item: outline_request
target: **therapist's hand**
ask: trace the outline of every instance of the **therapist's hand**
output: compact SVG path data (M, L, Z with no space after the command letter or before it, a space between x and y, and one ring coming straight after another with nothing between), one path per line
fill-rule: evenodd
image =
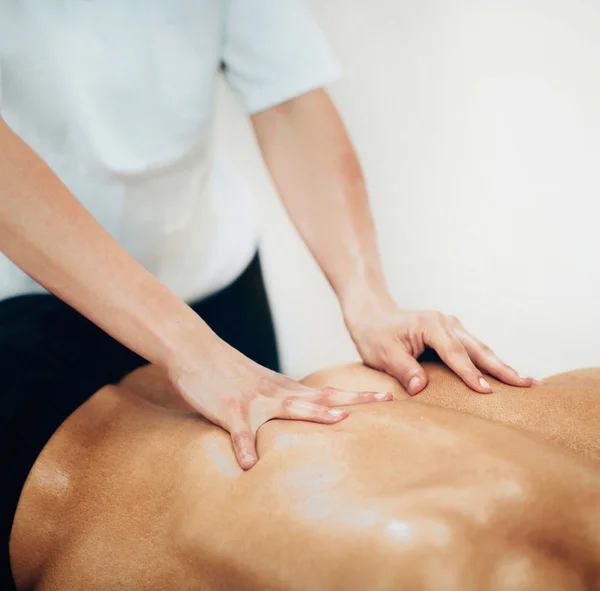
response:
M206 418L230 432L237 461L243 469L250 469L257 461L256 434L260 426L271 419L289 419L334 424L349 416L343 410L328 408L334 406L341 406L393 400L391 393L360 392L348 392L332 388L314 389L306 387L287 377L267 369L246 357L219 339L208 353L197 357L191 367L170 369L170 380L186 402Z
M499 359L491 349L467 331L458 318L435 311L407 310L399 308L389 298L381 300L371 300L345 316L346 324L364 362L371 367L384 371L396 378L411 395L416 395L424 389L428 382L427 374L417 360L427 347L434 349L445 363L473 390L480 393L491 393L492 389L482 373L484 372L512 386L528 387L538 382L529 377L521 377L515 370Z

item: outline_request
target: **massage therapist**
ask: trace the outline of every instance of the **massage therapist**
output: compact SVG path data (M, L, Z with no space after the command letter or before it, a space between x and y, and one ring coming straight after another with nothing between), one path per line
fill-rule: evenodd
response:
M473 391L491 393L483 371L517 387L531 385L464 329L458 319L436 312L401 309L393 302L385 285L362 172L338 113L323 88L341 74L321 32L299 0L161 0L153 3L110 1L49 2L0 0L0 251L0 299L48 290L96 325L115 339L115 343L164 368L179 394L200 413L230 432L238 462L247 470L257 461L255 434L261 424L274 417L334 423L347 416L329 405L389 399L388 395L311 391L279 373L274 337L257 254L257 232L251 200L223 159L210 152L215 79L221 71L251 121L269 172L291 218L336 293L348 329L365 364L393 374L413 396L427 386L427 376L415 359L430 345ZM224 320L223 339L199 315L211 305Z

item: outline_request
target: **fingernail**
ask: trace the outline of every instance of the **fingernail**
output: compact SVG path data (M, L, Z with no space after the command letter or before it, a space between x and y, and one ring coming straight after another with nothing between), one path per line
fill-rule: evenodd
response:
M254 463L255 459L254 456L253 456L249 454L244 454L243 458L244 462L245 462L249 464Z
M481 377L479 380L480 385L484 388L489 389L491 389L491 387L489 383L484 379L486 378Z
M541 386L545 384L545 382L544 380L540 380L533 378L532 377L533 383L533 384L537 386Z
M519 378L524 380L531 379L527 376L524 376L519 373L517 374Z
M414 376L409 382L408 386L408 390L409 394L414 395L415 395L418 389L421 384L421 380L418 376Z
M393 398L392 394L388 392L381 392L374 395L375 399L380 401L387 400Z
M336 409L331 409L327 412L334 417L339 418L347 414L344 411Z

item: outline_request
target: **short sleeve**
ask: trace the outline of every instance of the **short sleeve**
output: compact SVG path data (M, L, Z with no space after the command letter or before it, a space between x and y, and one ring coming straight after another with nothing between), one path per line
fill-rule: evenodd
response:
M312 90L326 86L338 79L342 73L341 67L333 55L322 31L314 21L302 0L226 0L225 5L222 59L226 80L244 109L251 114L264 110Z

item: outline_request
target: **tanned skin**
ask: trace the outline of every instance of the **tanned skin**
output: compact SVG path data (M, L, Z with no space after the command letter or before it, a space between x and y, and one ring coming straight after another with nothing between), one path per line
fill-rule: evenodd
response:
M358 365L331 368L308 377L303 383L314 388L328 383L343 389L393 391L395 402L348 407L349 418L333 426L277 420L266 423L258 432L259 463L247 473L238 466L226 432L199 417L179 402L176 409L168 380L152 365L130 374L120 385L103 388L67 419L42 451L23 490L10 540L13 571L20 590L262 590L481 590L600 590L600 370L583 370L549 378L545 386L522 390L491 380L495 395L473 394L450 370L436 364L425 364L430 383L424 392L413 399L389 376Z

